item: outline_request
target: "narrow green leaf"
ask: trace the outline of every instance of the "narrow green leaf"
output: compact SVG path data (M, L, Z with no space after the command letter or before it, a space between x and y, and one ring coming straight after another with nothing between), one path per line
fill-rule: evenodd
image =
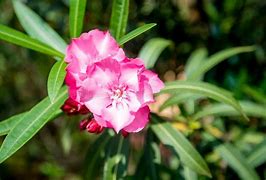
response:
M122 37L123 37L126 31L127 22L128 18L129 8L129 0L113 0L112 11L111 17L110 28L111 33L116 40L118 40Z
M171 45L171 41L161 38L153 38L144 44L140 51L139 56L144 62L145 66L148 68L152 68L158 59L158 58L164 49L170 45Z
M202 49L198 49L193 52L189 58L185 66L185 72L187 79L190 79L191 74L192 74L200 68L200 67L204 61L203 60L207 58L207 54L208 54L207 50L204 48L200 48Z
M197 174L189 168L185 166L184 167L184 176L185 180L197 180L198 178Z
M4 40L11 43L24 47L40 52L46 54L63 58L64 56L63 54L44 44L35 39L31 38L23 33L20 32L6 26L0 24L0 39Z
M180 94L177 94L173 95L164 102L165 103L161 105L159 110L161 111L168 107L179 104L185 101L190 100L196 100L204 97L206 96L201 95L197 95L189 93L184 93Z
M35 38L52 47L62 53L65 54L66 46L66 44L64 40L46 23L33 11L25 5L18 0L13 0L14 9L17 16L21 24L25 30L31 37Z
M83 26L83 22L85 13L87 0L70 0L70 16L69 20L70 28L70 37L73 38L77 37L81 34Z
M66 67L66 63L62 60L56 62L51 69L51 70L48 77L47 87L48 91L48 95L50 99L51 102L53 103L59 92L61 87L62 87L66 73L65 69Z
M200 78L208 71L221 62L227 59L232 56L236 55L240 53L251 52L255 50L255 47L253 46L242 46L244 47L239 47L231 48L224 50L221 51L211 56L195 71L191 74L190 79L191 80L197 80Z
M266 148L266 140L263 141L263 142L259 144L254 148L249 156L248 155L247 161L250 166L254 167L254 168L259 166L266 162L266 154L265 156Z
M4 141L0 149L0 164L8 158L18 150L37 133L49 120L60 107L63 103L67 97L67 92L66 88L62 88L60 94L53 103L51 103L48 97L44 99L30 110L26 115L22 117L13 129L9 132Z
M239 112L235 110L232 106L229 106L225 104L215 103L217 104L213 104L206 107L202 110L197 113L193 116L193 119L199 119L203 117L211 115L218 116L239 116ZM266 106L260 105L255 103L244 101L240 101L239 103L244 113L248 116L266 119L266 115L265 110L266 110Z
M165 88L161 90L161 93L192 93L206 96L215 100L222 102L231 106L235 108L242 116L245 120L249 120L239 104L234 98L231 93L223 89L217 87L208 83L199 82L179 81L175 81L173 82L165 83Z
M151 24L147 24L140 26L142 27L139 27L136 29L130 32L118 40L118 43L120 46L131 40L140 35L149 30L155 26L157 25L154 23L149 23Z
M256 88L246 85L244 85L243 88L243 92L249 96L256 101L261 103L266 104L266 95L261 92Z
M24 115L25 117L26 112L22 113L21 113L13 116L5 120L1 121L0 122L0 136L8 134L8 133L19 121Z
M158 117L153 115L152 120L156 123L151 126L152 130L161 141L163 143L166 145L169 145L173 147L180 157L182 163L198 173L204 175L211 177L210 171L206 163L200 155L185 137L176 129L171 126L172 125L166 122L164 123L159 123Z
M217 151L221 156L228 164L231 168L235 170L241 179L246 180L259 180L259 178L256 172L250 165L246 160L244 155L232 145L228 143L228 144L221 145L216 148Z

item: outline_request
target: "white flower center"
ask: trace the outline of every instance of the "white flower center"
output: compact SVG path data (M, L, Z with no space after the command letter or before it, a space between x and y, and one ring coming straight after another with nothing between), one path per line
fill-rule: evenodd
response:
M117 103L121 103L123 100L127 98L126 86L121 85L123 86L118 85L120 86L116 86L112 87L111 91L111 95L110 97L112 101L113 99L113 102Z

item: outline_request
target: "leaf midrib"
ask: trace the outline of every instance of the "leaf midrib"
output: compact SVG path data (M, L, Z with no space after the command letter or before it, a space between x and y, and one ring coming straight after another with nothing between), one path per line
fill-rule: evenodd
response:
M61 73L61 68L64 64L64 60L60 60L63 62L60 62L60 65L58 71L56 73L56 77L53 83L53 86L52 91L55 91L57 83L56 83L59 77L60 71ZM51 101L52 105L54 102L53 103L55 96L56 96L58 92L56 92L56 95L55 93L51 99L52 103Z

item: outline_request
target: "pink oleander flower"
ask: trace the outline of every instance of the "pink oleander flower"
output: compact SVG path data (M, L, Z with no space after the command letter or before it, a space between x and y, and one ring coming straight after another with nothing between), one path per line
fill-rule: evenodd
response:
M120 61L124 60L125 56L124 52L119 46L115 40L110 34L109 32L104 32L96 29L87 33L83 33L79 38L73 38L69 46L67 47L65 60L68 64L67 68L66 83L67 85L70 84L69 89L70 97L78 102L80 97L76 96L76 93L82 82L87 77L86 70L87 72L87 67L106 58L111 57L116 60Z
M70 97L80 104L85 106L93 113L94 119L92 129L96 128L95 121L101 127L113 128L117 133L122 130L123 134L140 131L145 127L149 119L149 115L150 111L148 105L154 101L153 94L159 92L164 85L157 75L151 71L146 69L140 59L131 59L127 58L122 50L108 32L102 32L98 30L94 30L84 34L80 38L74 39L68 47L67 51L66 62L68 63L66 79L66 83L69 88L69 93Z

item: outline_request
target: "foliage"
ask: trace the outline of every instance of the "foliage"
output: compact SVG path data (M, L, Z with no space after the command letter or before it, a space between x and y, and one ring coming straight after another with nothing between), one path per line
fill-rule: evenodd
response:
M263 50L264 44L256 44L258 40L249 36L250 41L245 40L241 43L230 43L230 36L234 33L234 29L240 28L241 33L248 32L247 24L251 22L251 17L238 18L234 13L242 9L241 13L252 10L245 6L261 3L254 0L248 2L234 3L228 0L215 4L210 1L204 1L201 5L205 14L209 21L210 35L202 41L196 38L188 42L180 42L181 30L185 35L190 26L178 27L186 21L193 21L193 17L189 16L194 8L181 4L170 5L181 10L179 15L174 15L175 11L170 9L168 0L157 4L153 1L145 1L141 6L140 16L147 19L151 18L156 23L138 24L136 29L132 28L134 21L129 15L132 10L131 5L140 10L138 1L120 0L113 0L112 4L103 6L106 2L91 2L90 6L86 0L73 0L60 2L54 6L64 6L69 9L69 38L62 37L58 34L67 34L62 30L55 30L35 12L25 4L18 0L13 0L12 5L20 23L27 34L23 33L20 26L14 29L4 25L8 20L1 22L0 27L0 39L32 50L26 51L26 57L44 57L32 51L45 54L44 59L52 58L57 60L51 68L52 61L48 61L49 66L38 65L39 70L44 68L45 75L41 74L40 77L48 77L47 84L47 93L42 89L42 96L49 94L38 103L40 92L27 109L23 107L24 112L2 120L0 124L0 134L3 140L0 150L0 177L15 177L20 174L9 175L7 171L24 157L26 148L36 160L40 168L38 172L52 179L73 176L73 172L79 172L75 176L89 178L117 179L124 178L133 179L137 178L162 179L172 179L225 178L257 179L265 177L265 126L265 93L266 81L260 78L251 86L246 84L254 77L249 77L250 69L245 67L249 62L242 62L242 58L248 61L256 54L257 58L252 63L259 69L258 65L263 58ZM158 102L164 95L169 98L163 103L158 103L151 117L150 124L144 132L136 134L132 134L127 138L123 138L120 134L116 135L113 131L107 131L97 137L77 132L75 125L78 121L66 119L62 114L60 108L67 96L67 92L63 84L66 66L63 60L66 46L65 39L77 37L89 26L99 25L105 27L110 23L109 29L120 45L124 45L132 53L139 51L139 57L144 60L146 67L155 69L168 80L166 76L167 72L173 72L176 67L171 67L173 58L177 62L176 53L182 59L191 53L182 70L183 76L182 80L174 78L174 82L166 82L165 87L157 96ZM6 47L5 52L15 58L9 50L16 48L1 42L0 46ZM105 16L105 7L113 12L106 11L111 18L108 22L101 24ZM26 62L25 67L31 68L40 60ZM212 42L204 48L195 48L203 42ZM87 11L95 18L86 19ZM226 68L220 75L217 67ZM7 63L3 60L0 53L0 65ZM1 73L5 72L0 67L0 84L2 89L1 78ZM37 5L46 2L36 1L31 3ZM250 16L255 17L257 12L252 11ZM42 88L46 83L45 79L37 79L43 82ZM21 89L22 78L17 81ZM102 8L102 14L94 10ZM40 152L45 155L38 160ZM58 20L58 15L49 14ZM38 142L37 138L43 138L42 143ZM83 144L89 144L88 151ZM237 75L233 67L238 67ZM239 46L249 44L258 46ZM153 35L159 30L158 37ZM24 54L24 58L17 57L14 59L26 59ZM14 62L14 66L18 66L19 62ZM79 156L78 163L74 156ZM30 86L38 86L29 82ZM86 158L81 156L87 152ZM200 5L197 1L195 8ZM45 149L40 148L44 143ZM237 96L241 101L235 100ZM245 57L240 55L245 52ZM83 165L80 160L85 160ZM157 27L151 30L157 23ZM141 47L144 41L148 41ZM9 72L7 76L13 76ZM22 103L18 101L16 105Z

